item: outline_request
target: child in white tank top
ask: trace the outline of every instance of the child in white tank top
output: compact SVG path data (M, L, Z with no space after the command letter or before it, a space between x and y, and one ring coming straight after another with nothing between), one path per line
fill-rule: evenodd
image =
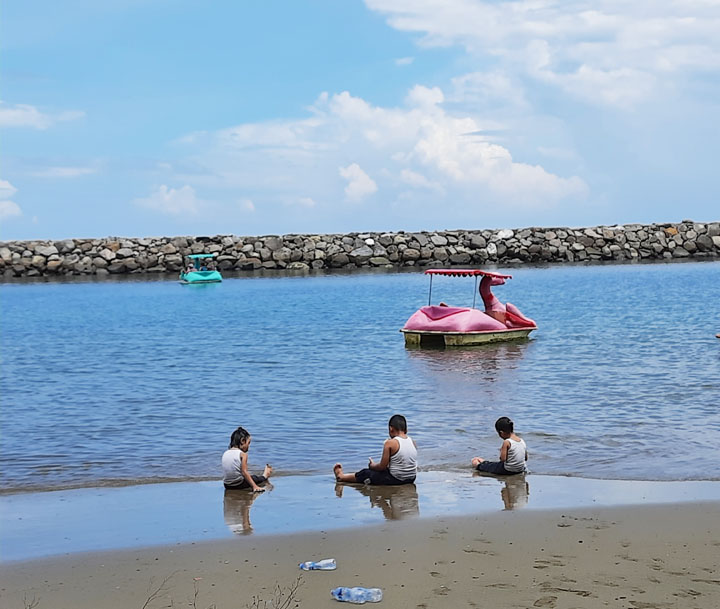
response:
M397 485L414 483L417 472L417 449L413 440L407 434L407 422L404 416L395 414L391 417L389 423L389 439L385 441L381 460L377 463L370 457L368 467L353 474L345 474L340 463L336 464L333 469L337 482L379 485Z
M526 462L528 458L527 448L524 440L514 433L514 423L507 417L500 417L495 424L495 428L499 436L504 440L500 450L500 461L489 461L479 457L473 458L471 462L473 467L479 471L499 475L513 475L527 472Z

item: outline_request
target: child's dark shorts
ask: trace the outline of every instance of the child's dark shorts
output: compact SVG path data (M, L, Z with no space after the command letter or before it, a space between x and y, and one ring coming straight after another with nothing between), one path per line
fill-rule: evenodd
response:
M250 488L250 485L248 481L244 479L241 483L236 485L232 485L224 484L225 490L242 490ZM261 475L255 475L251 475L254 482L258 485L264 484L268 481L266 477Z
M477 465L477 470L479 471L496 475L515 475L525 473L525 470L519 471L509 471L504 468L504 463L500 461L496 462L488 461L483 461Z
M356 482L361 484L380 485L400 485L414 483L415 479L414 477L410 479L402 480L396 478L387 470L378 471L367 468L354 473Z

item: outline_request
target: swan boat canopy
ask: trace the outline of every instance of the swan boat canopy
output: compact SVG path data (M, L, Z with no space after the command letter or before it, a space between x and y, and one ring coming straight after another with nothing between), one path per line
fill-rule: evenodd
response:
M180 272L180 283L184 285L191 285L213 283L217 283L222 281L222 276L220 272L214 269L208 269L206 263L217 255L215 254L191 254L186 256L188 263L187 267Z
M411 316L400 331L404 334L406 347L464 346L526 338L537 326L535 322L522 314L519 309L510 303L503 304L492 294L491 287L501 285L513 276L474 269L429 269L424 272L430 276L430 286L427 306L423 306ZM442 302L438 305L432 305L432 280L434 275L475 278L475 289L472 308L449 306ZM483 299L484 311L474 308L478 291Z

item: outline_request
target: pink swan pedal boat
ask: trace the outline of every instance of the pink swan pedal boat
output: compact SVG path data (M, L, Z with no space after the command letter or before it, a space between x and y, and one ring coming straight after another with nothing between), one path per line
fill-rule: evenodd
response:
M429 269L424 272L430 276L430 287L427 306L423 306L410 317L401 331L404 335L406 347L432 347L476 345L480 344L525 338L538 327L533 320L524 316L519 309L510 303L503 304L492 293L491 287L504 284L511 276L474 269ZM475 278L475 290L472 308L447 306L443 302L438 305L431 305L432 291L432 279L434 275ZM482 298L485 310L475 309L475 301L478 290ZM481 284L478 289L478 278Z

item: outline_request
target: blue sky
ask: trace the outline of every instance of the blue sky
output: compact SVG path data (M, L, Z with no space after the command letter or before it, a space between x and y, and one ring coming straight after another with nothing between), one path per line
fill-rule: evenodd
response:
M0 129L0 237L4 239L213 234L255 234L582 225L720 219L720 187L717 165L720 148L720 3L715 0L551 1L410 0L250 1L70 0L63 2L8 0L0 16Z

